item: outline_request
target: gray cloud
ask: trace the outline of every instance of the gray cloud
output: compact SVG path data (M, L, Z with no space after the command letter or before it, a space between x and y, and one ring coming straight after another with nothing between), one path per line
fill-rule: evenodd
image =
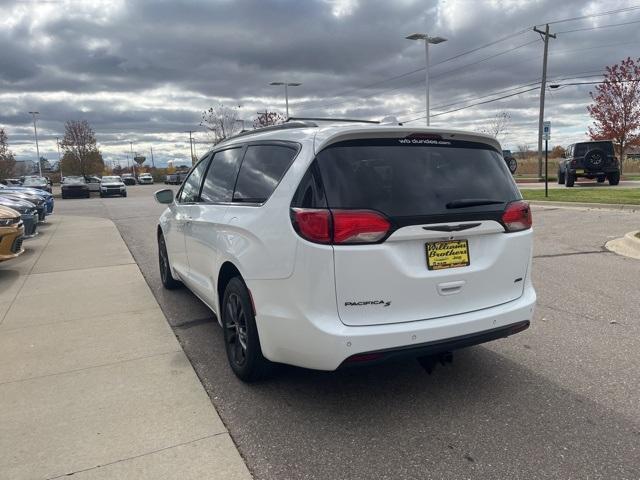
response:
M198 129L201 110L220 101L230 105L242 105L242 115L249 120L261 108L282 109L282 90L268 86L269 81L287 79L304 83L291 91L292 112L310 115L336 114L375 118L392 113L405 120L424 115L424 73L420 71L392 81L369 85L424 66L424 48L403 38L416 30L447 36L449 41L432 49L432 104L434 114L461 106L487 94L540 80L542 44L531 31L453 61L441 61L535 24L605 10L601 4L575 0L566 2L479 2L468 0L377 0L343 1L345 14L335 15L335 1L262 0L87 2L29 2L0 0L5 19L0 21L0 124L6 127L19 158L31 155L32 141L27 110L39 109L43 137L51 139L62 133L64 121L83 117L92 123L107 157L119 158L131 139L147 148L152 144L166 157L185 155L184 130ZM561 34L550 45L549 76L553 79L596 73L608 65L638 51L640 23L624 26ZM435 118L434 125L478 128L499 110L510 111L512 125L505 143L534 142L537 128L537 91ZM548 117L554 120L554 141L565 142L584 132L589 121L586 111L588 85L550 91L547 104ZM639 11L552 25L553 32L640 20ZM607 3L607 9L622 8L631 2ZM497 54L533 40L531 44L489 59ZM198 133L198 141L206 141L204 133Z

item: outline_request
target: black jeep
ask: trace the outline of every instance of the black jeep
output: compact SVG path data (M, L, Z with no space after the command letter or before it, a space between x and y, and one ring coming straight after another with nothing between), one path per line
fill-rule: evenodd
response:
M602 183L607 179L610 185L618 185L620 178L620 166L617 158L615 157L613 143L610 141L591 141L576 143L568 146L564 158L560 162L558 168L558 184L564 184L568 187L573 187L575 182L576 178L581 177L592 179L596 178L598 183Z

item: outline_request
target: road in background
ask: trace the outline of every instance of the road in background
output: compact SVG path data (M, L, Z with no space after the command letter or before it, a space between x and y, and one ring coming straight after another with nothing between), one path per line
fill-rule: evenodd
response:
M209 310L185 289L169 292L160 288L155 237L157 219L163 208L151 199L156 186L130 186L128 198L59 201L56 207L60 213L105 216L114 220L246 462L257 479L373 479L478 478L486 479L581 478L640 478L640 303L638 297L640 262L604 251L604 243L640 226L640 214L622 211L534 208L535 244L533 277L539 297L538 308L531 328L516 336L454 353L454 363L428 375L414 360L333 372L318 372L283 366L271 381L247 386L236 379L227 365L221 331Z
M621 180L618 186L611 187L607 181L603 183L598 183L594 180L578 178L573 188L640 188L640 181L634 180ZM526 183L518 183L518 187L521 189L545 189L545 182L528 182ZM558 184L557 181L549 181L548 185L550 189L561 188L568 188L564 185Z

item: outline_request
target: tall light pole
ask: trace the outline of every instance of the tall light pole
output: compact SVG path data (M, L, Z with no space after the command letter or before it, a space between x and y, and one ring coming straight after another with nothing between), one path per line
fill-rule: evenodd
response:
M133 161L132 164L133 172L133 176L136 177L135 158L135 157L133 149L133 142L130 142L131 153L131 157Z
M285 95L286 111L286 119L290 118L289 117L288 91L288 87L293 87L302 85L301 83L291 82L271 82L270 85L275 86L284 86Z
M40 161L39 149L37 133L36 120L36 115L40 115L38 111L30 111L29 114L31 114L33 118L34 131L35 139L37 154L37 162L39 174L39 176L42 176L42 173Z
M430 87L429 82L429 68L430 64L429 55L429 44L438 44L446 41L448 39L438 36L432 37L425 33L414 33L404 38L411 40L423 40L425 44L425 55L426 77L426 123L428 127L430 124L430 95L429 91Z
M56 141L58 156L58 167L60 178L60 182L62 182L62 171L61 166L62 166L61 162L60 145L59 137L56 137Z
M191 158L190 158L192 166L194 163L194 159L193 144L192 135L194 131L190 130L189 131L185 131L185 133L189 133L190 145L190 150Z

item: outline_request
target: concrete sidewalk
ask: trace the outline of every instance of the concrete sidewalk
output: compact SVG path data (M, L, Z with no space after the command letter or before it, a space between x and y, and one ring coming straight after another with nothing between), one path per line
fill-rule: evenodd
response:
M15 261L0 264L0 479L52 479L72 475L79 479L247 479L251 476L115 226L109 219L52 216L37 238L25 241L27 252Z

